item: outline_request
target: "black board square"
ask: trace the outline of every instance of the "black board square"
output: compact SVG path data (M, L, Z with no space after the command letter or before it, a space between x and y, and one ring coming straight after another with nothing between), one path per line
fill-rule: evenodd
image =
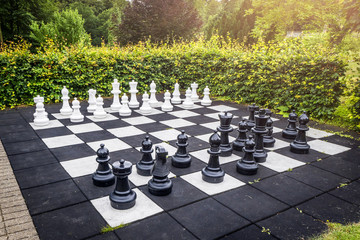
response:
M85 239L87 240L117 240L121 239L117 237L115 233L116 232L109 232L101 234L100 234L90 238Z
M12 132L3 134L0 136L3 143L9 143L25 141L33 140L38 139L38 135L32 130L26 130L28 131L16 132Z
M267 178L256 183L252 184L252 186L292 206L293 206L311 198L317 195L321 194L321 191L314 188L298 181L294 179L282 174L278 174L278 175Z
M60 122L66 126L78 125L81 124L92 123L93 121L86 117L83 118L85 119L81 122L71 122L70 118L62 119L58 119Z
M59 163L52 163L54 164L49 164L41 166L14 171L16 178L21 189L24 189L32 187L39 186L59 181L71 178L68 174Z
M33 140L20 142L10 143L4 143L4 147L6 151L7 155L21 154L31 152L39 151L47 149L46 145L40 139L37 139Z
M339 157L344 160L355 163L355 164L359 164L360 162L360 147L356 147L354 148L339 154L333 156Z
M203 108L191 109L191 111L199 114L207 114L214 113L218 112L218 111L205 107ZM181 110L185 110L183 109L178 109Z
M289 206L250 186L246 186L239 188L216 195L214 198L226 206L245 218L251 220L249 221L255 222L268 217L286 209L290 207Z
M162 142L163 141L153 136L150 136L148 134L144 133L145 134L142 134L134 136L125 137L119 138L123 141L129 145L136 148L137 147L142 147L142 141L146 138L144 137L149 136L149 140L153 143L153 146Z
M359 180L357 181L356 181L344 186L336 188L335 190L328 192L331 194L342 199L355 204L360 205L360 184Z
M316 188L321 190L325 192L338 186L342 183L348 182L349 180L340 176L313 166L309 165L305 165L297 168L290 172L285 172L284 175L291 177L297 180ZM325 161L327 160L322 160Z
M282 239L307 239L313 236L317 235L327 229L327 226L323 223L303 213L301 213L293 208L281 213L257 223L259 227L267 229L272 233L270 234Z
M62 147L57 148L53 148L50 150L58 160L59 161L64 161L69 160L86 157L90 156L95 155L95 151L86 144L84 142L83 144L79 144Z
M327 137L321 138L321 140L336 144L347 147L351 148L355 148L359 146L360 146L360 141L355 140L350 138L338 136L339 135L332 135Z
M0 126L0 134L1 136L7 133L17 132L26 131L32 130L31 126L28 124L16 124L14 125L6 125Z
M197 202L183 207L169 212L178 222L191 232L201 239L214 239L223 236L228 233L236 230L251 223L235 213L218 202L211 198L206 199Z
M202 135L214 132L211 129L204 127L200 125L194 125L192 126L184 127L180 128L176 128L181 131L184 130L187 135L190 136L195 136ZM188 118L185 119L188 120Z
M40 239L57 240L84 239L93 236L100 233L101 229L106 225L106 223L99 213L95 209L90 202L85 202L79 204L40 214L33 217L34 224L36 228L39 235Z
M0 120L0 126L17 125L26 125L27 123L22 117L20 114L17 114L15 115L19 117L9 118L7 116L5 117L2 116Z
M161 214L153 216L142 221L130 224L126 226L115 231L118 236L123 240L144 240L142 239L151 240L157 240L180 239L197 239L188 231L184 228L171 217L166 213L161 213Z
M78 137L85 142L91 142L103 140L110 139L114 138L114 135L107 131L103 130L99 131L95 131L83 133L76 134L77 136Z
M184 205L194 202L207 197L207 195L195 187L184 180L180 178L172 178L173 185L172 192L168 195L166 197L162 196L155 196L150 193L147 186L138 187L144 193L158 205L166 211L177 208Z
M20 113L17 109L7 109L0 111L0 117L3 119L17 119L22 117Z
M188 136L188 146L186 148L187 152L192 152L200 150L205 148L209 148L210 147L209 143L206 142L198 138L194 137L192 137ZM177 148L176 142L178 141L176 140L171 140L173 141L169 141L169 144Z
M141 160L142 156L142 154L137 150L133 148L128 148L130 149L126 149L118 151L110 152L110 156L111 158L110 163L114 163L115 161L119 161L122 159L129 161L133 164L135 164Z
M71 179L62 181L41 186L23 190L23 195L31 215L37 214L64 207L78 203L86 200L86 199L79 189L74 183Z
M220 239L227 240L238 240L242 239L247 240L274 240L278 238L276 238L266 232L262 232L262 229L253 224L240 230L226 236Z
M178 118L168 113L162 113L160 114L154 114L146 115L146 117L147 117L158 122L167 120L176 119Z
M192 158L190 167L186 168L178 168L171 165L171 157L170 155L167 159L167 163L169 170L170 168L171 173L175 174L177 176L181 176L183 175L192 173L197 171L201 171L207 164L202 161L197 159L198 158L192 157Z
M126 122L119 119L115 119L117 120L104 121L98 122L95 123L99 126L104 129L108 129L124 127L129 126L131 125Z
M151 123L136 125L136 129L137 128L145 132L149 133L150 132L154 132L169 129L170 127L166 125L156 122L155 123Z
M308 214L325 222L325 221L329 220L331 222L335 222L339 223L344 224L351 222L358 222L360 219L360 208L356 205L352 204L326 193L302 204L296 207Z
M15 155L12 155L8 157L10 162L13 169L13 170L17 170L29 168L48 164L53 163L57 163L57 159L53 156L49 150L43 150L41 151L33 152Z
M56 128L44 129L40 130L36 130L36 132L40 137L41 138L57 137L58 136L69 135L73 134L68 128L64 127L54 127Z
M279 148L281 149L274 150L274 152L281 154L296 160L307 163L316 161L319 159L323 159L327 157L329 157L330 156L324 153L321 153L312 149L309 150L309 154L297 154L290 151L290 145L289 143L289 147ZM281 140L283 140L282 138Z
M202 124L217 121L212 118L202 115L198 115L198 116L187 117L186 120L197 124ZM195 135L199 135L201 134L197 134ZM204 132L203 134L205 134Z

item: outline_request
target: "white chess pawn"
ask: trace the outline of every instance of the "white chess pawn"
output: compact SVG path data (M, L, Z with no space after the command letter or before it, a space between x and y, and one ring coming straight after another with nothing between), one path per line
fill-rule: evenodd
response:
M160 104L159 103L157 99L156 98L156 85L153 80L150 85L150 98L149 103L152 108L159 107Z
M212 102L210 99L209 94L210 96L210 91L208 87L209 86L206 86L203 93L204 95L203 99L201 101L201 105L206 106L210 106Z
M104 102L103 104L103 98L99 95L97 99L96 100L96 109L93 114L94 114L95 119L96 118L105 118L107 117L107 113L104 111L103 106Z
M171 103L174 104L180 104L181 102L179 87L179 85L176 81L175 85L172 100L171 98Z
M76 96L72 102L73 113L72 114L70 117L70 121L73 122L80 122L84 121L84 116L81 114L80 109L80 103L77 99Z
M40 95L36 95L38 96L33 98L35 105L39 102L45 103L44 102L44 97L40 97ZM34 118L35 118L37 114L35 110L35 113L33 114ZM49 113L45 112L46 116L48 116L48 114Z
M152 112L152 108L149 103L149 96L145 90L145 94L144 92L143 97L142 99L143 103L141 107L140 108L140 113L143 114L150 114Z
M45 110L44 105L41 101L38 101L36 105L36 116L34 120L34 125L37 126L45 126L49 124L49 120L47 116L47 114Z
M122 104L121 109L120 107L119 114L121 116L130 116L132 111L131 110L128 106L128 101L129 103L127 95L124 92L124 95L123 95L121 100Z
M138 93L137 86L138 82L135 82L133 79L132 82L129 82L130 88L129 93L131 94L130 98L129 107L132 108L138 108L140 104L139 103L137 100L136 95L137 91Z
M113 90L111 92L113 95L113 102L111 106L110 107L111 110L118 111L121 107L121 105L119 99L119 94L122 92L119 89L120 84L117 79L114 79L114 82L112 84Z
M89 113L93 113L96 109L96 90L93 89L89 89L88 91L89 97L89 101L88 99L89 107L88 105L87 110Z
M61 109L60 110L61 115L68 116L72 114L72 109L69 104L68 99L69 101L69 95L68 97L69 92L66 88L65 86L64 86L61 92L62 92L62 97L61 99L63 100L63 104Z
M195 102L199 100L199 95L198 97L197 92L198 84L194 82L194 83L191 84L192 91L191 98L193 102Z
M182 104L183 108L188 109L190 109L194 107L194 104L191 98L192 93L191 92L190 88L189 87L186 91L185 97L186 95L186 97L183 103Z
M161 105L161 110L166 112L171 111L173 110L173 106L170 101L171 97L171 95L169 91L167 89L164 95L164 102L162 106Z

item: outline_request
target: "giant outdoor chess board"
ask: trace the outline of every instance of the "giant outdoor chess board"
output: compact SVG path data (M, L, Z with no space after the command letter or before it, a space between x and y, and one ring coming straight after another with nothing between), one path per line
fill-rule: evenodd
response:
M219 125L218 113L225 110L233 113L231 141L237 137L236 128L240 118L249 115L246 106L217 101L208 107L204 107L197 103L194 109L186 110L174 104L174 111L166 113L157 108L151 115L142 115L136 110L128 117L120 117L118 113L112 113L105 119L96 119L86 112L86 102L81 103L85 121L81 123L71 123L69 119L59 114L60 104L44 105L49 114L50 124L44 127L37 127L32 124L34 108L24 108L17 111L1 112L0 130L3 143L33 220L41 239L213 239L227 236L231 239L290 239L315 234L324 230L326 225L315 219L343 222L360 220L359 200L360 190L360 151L358 143L320 130L312 129L306 135L311 149L308 155L300 155L289 152L289 140L281 138L281 131L286 127L287 121L279 117L273 117L275 146L269 149L266 163L260 163L258 173L252 176L239 175L236 171L236 163L243 153L234 151L231 157L220 157L221 166L226 172L224 182L217 184L205 183L201 178L201 170L208 161L209 137ZM141 159L140 149L142 140L149 135L154 147L161 144L172 156L176 150L176 138L182 129L189 137L189 145L187 149L193 157L191 167L183 169L172 167L168 159L173 185L172 194L162 197L149 194L146 185L150 177L139 176L134 168L129 179L137 198L135 207L127 210L116 210L111 208L108 196L115 186L101 188L93 185L91 177L97 166L96 151L102 142L109 149L112 162L124 159L134 164ZM101 235L100 230L107 225L115 227L122 224L128 225L112 232ZM105 100L105 107L110 107L110 100ZM341 183L351 183L339 189Z

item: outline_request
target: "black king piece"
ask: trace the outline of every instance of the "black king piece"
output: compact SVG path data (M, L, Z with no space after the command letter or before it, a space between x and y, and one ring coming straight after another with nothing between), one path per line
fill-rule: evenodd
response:
M255 115L255 127L251 130L255 135L255 150L254 157L257 162L265 162L267 157L267 153L264 149L263 139L263 135L267 133L269 131L265 128L267 120L270 117L265 115L265 109L260 109L259 111L259 115Z
M309 119L305 111L304 111L302 115L299 118L299 125L297 128L298 132L296 137L294 141L290 144L290 151L295 153L302 154L308 154L309 152L310 147L307 143L306 136L306 131L310 130L309 129L307 126L307 124L309 121Z
M136 164L137 172L139 175L146 176L151 176L151 172L154 166L154 161L151 154L152 154L153 150L152 147L152 143L149 139L149 136L146 136L144 140L142 142L142 147L140 151L143 155L141 160Z
M231 156L232 154L232 148L229 142L229 136L228 134L233 131L233 129L230 125L233 117L233 114L229 113L226 111L223 113L218 114L220 121L220 126L216 128L221 134L221 141L220 146L221 152L221 156Z

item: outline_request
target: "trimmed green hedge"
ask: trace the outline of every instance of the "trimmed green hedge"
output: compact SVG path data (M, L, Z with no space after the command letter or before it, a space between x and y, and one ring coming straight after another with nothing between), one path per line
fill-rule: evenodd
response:
M250 48L242 46L214 37L209 41L199 41L157 45L152 45L148 43L141 43L135 46L125 47L104 47L100 48L88 47L73 47L60 51L50 42L43 50L33 54L26 43L6 47L0 54L0 108L11 107L23 104L33 104L33 97L38 94L45 97L46 102L60 102L62 86L66 86L70 92L70 96L82 99L87 99L87 90L94 87L100 95L111 96L111 83L115 77L120 81L122 92L127 92L129 88L128 82L133 79L139 82L138 87L140 91L149 90L148 86L153 79L160 90L173 89L174 84L177 80L182 88L186 88L195 80L199 85L200 92L208 84L212 95L225 96L233 100L248 103L254 102L262 106L287 112L293 109L308 111L313 118L332 118L334 111L339 104L339 97L344 92L339 78L344 75L346 65L329 49L318 47L311 49L306 48L299 40L289 40L275 44L266 44L260 43Z

